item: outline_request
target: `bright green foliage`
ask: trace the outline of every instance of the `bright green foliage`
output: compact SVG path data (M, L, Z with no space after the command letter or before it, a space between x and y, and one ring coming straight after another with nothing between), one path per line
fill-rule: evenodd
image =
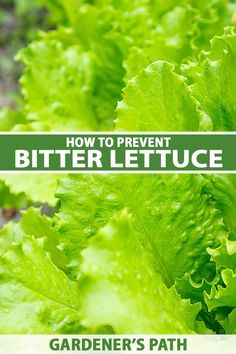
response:
M206 301L209 308L211 310L217 307L227 306L231 307L235 307L236 305L235 290L236 292L236 276L233 271L229 269L226 269L221 272L222 279L224 283L225 287L219 285L216 289L216 287L212 287L210 295L206 294Z
M159 263L163 265L162 274L164 280L167 286L171 286L177 277L182 277L186 271L198 282L203 278L210 279L214 278L214 271L211 264L207 264L209 259L206 253L206 246L213 247L217 246L219 236L225 233L223 226L222 217L219 211L215 209L214 204L209 203L209 196L203 192L204 182L200 176L194 176L188 175L182 176L174 175L156 176L154 175L148 176L131 176L129 184L124 180L124 186L126 202L136 218L136 227L143 236L144 242L151 251L154 263Z
M26 196L23 192L21 192L17 194L12 193L9 187L1 180L0 183L1 206L3 208L7 208L5 209L12 208L19 208L19 209L27 207L30 203Z
M31 126L33 130L96 130L97 126L88 103L88 97L90 88L91 76L93 72L92 61L89 54L82 53L80 47L76 46L65 48L61 42L53 40L48 41L41 41L33 43L30 47L22 51L18 58L28 65L21 82L23 93L27 102L28 119L32 121ZM56 59L51 63L48 59L53 57ZM50 117L50 127L48 125L48 117ZM50 84L45 86L47 79ZM82 118L78 121L78 115ZM32 67L32 60L35 62ZM59 94L63 91L63 95Z
M223 211L224 222L226 226L230 232L231 238L236 239L236 222L235 217L236 209L236 175L217 175L205 176L207 181L206 188L209 194L213 195L215 202L216 200L217 207Z
M114 117L114 112L117 102L121 97L120 93L123 83L122 55L116 38L109 38L103 42L99 39L98 43L90 48L81 38L80 42L72 30L67 29L42 36L43 40L33 43L27 48L20 52L16 59L23 61L27 66L21 79L22 92L26 101L26 113L32 130L80 130L84 131L95 130L111 130ZM54 56L53 66L49 59ZM98 38L90 38L96 42ZM47 80L49 85L44 86ZM26 129L23 125L22 130ZM104 35L100 33L99 37Z
M235 271L236 269L236 241L232 241L226 238L222 238L221 240L221 244L218 248L214 249L209 249L208 251L211 256L211 258L216 264L217 268L229 268Z
M121 206L120 196L116 194L119 187L115 176L86 176L71 176L60 181L56 196L60 199L61 206L57 221L58 236L63 250L69 261L67 267L76 279L80 271L79 267L81 250L85 247L87 239L93 236L101 227L105 226L109 219L113 216L115 212L120 210Z
M236 53L236 38L233 28L227 28L224 35L221 37L215 37L212 41L212 47L209 53L201 55L201 59L196 69L196 82L193 87L193 92L196 98L200 101L201 107L210 117L213 123L213 130L228 131L234 131L236 128L236 114L235 99L236 75L235 71Z
M224 25L233 25L235 20L235 4L226 0L208 0L203 2L198 0L154 0L119 1L53 0L34 0L31 5L24 0L16 0L16 5L20 13L28 11L32 7L47 7L51 18L58 23L58 29L45 33L39 33L39 38L18 53L17 59L24 63L25 67L21 80L21 89L24 100L21 110L14 112L5 109L0 115L1 130L35 131L72 130L88 131L93 130L112 130L116 119L118 130L207 130L232 129L234 118L233 87L234 64L233 57L234 35L233 30L228 30L222 37ZM206 57L211 68L218 61L219 70L228 74L214 76L214 70L208 74L201 73L206 65ZM183 73L195 84L193 90L194 96L200 101L201 107L190 95L190 90L182 77L174 72ZM45 182L42 182L42 202L52 203L52 197ZM212 45L212 53L198 56L201 51L210 49L210 40L216 35ZM122 91L124 87L125 96L116 113L117 102L122 100ZM28 193L23 186L16 191ZM225 55L222 47L231 49ZM221 108L217 107L220 95ZM222 80L231 84L224 86ZM210 81L213 87L208 91ZM139 119L135 119L138 110ZM220 84L222 93L217 88ZM33 201L39 199L37 194ZM152 122L152 128L147 126Z
M0 110L0 130L3 131L17 130L18 126L26 123L26 120L24 114L21 112L16 111L12 111L8 108L4 108L1 112Z
M39 334L62 333L77 333L81 331L78 318L78 311L72 309L66 305L60 303L40 294L31 289L31 286L23 285L14 281L8 281L1 278L0 283L1 290L0 297L0 310L1 312L0 327L1 334Z
M159 276L155 273L155 269L149 260L149 254L140 242L138 233L133 229L131 216L124 210L113 219L92 238L87 249L83 253L84 261L81 268L83 275L81 290L83 302L81 311L84 325L95 328L104 324L111 325L117 333L191 333L194 329L195 317L199 309L199 305L192 305L179 297L174 289L167 289ZM172 307L176 311L169 312Z
M53 262L61 269L66 270L66 259L62 252L61 252L58 247L57 233L53 227L51 218L45 216L40 214L40 209L30 208L23 212L21 219L19 223L9 222L0 232L0 245L1 250L0 254L3 255L8 249L11 245L22 241L25 235L31 235L35 238L43 238L47 237L44 242L44 246L46 251L50 252Z
M167 286L172 286L176 277L181 277L188 271L198 282L204 277L209 280L215 276L213 264L205 265L210 258L206 250L207 247L215 247L220 244L219 237L225 234L222 217L219 211L209 201L210 196L204 193L204 179L200 176L179 176L131 175L129 176L72 176L62 181L57 194L62 204L59 215L59 232L62 236L62 244L66 255L71 262L69 266L76 269L79 265L79 253L86 244L87 239L91 238L101 227L105 226L115 213L125 208L129 208L133 215L135 228L139 233L143 243L152 256L153 263L157 264L157 272L161 273L163 279Z
M89 175L55 176L48 175L15 176L1 176L0 193L2 205L21 207L43 203L58 207L58 212L50 217L42 216L38 209L29 208L23 214L19 223L10 222L0 232L0 333L7 333L190 333L236 333L236 180L234 175ZM18 53L17 57L25 66L20 82L23 102L17 111L5 109L0 113L0 130L35 131L75 130L86 131L204 131L235 130L236 122L235 94L236 66L235 2L224 0L120 0L34 0L33 6L48 6L50 21L58 22L57 28L46 33L40 32L36 40ZM28 6L24 0L18 0L21 11Z
M124 91L124 99L118 106L118 117L116 121L116 129L119 131L171 131L179 130L185 131L187 130L194 131L198 130L201 118L197 108L197 104L191 96L189 88L184 82L184 78L179 76L173 72L173 67L165 62L157 62L152 64L142 71L134 78L130 80Z
M72 176L62 181L57 195L62 201L61 211L58 216L60 226L58 231L62 244L62 248L69 262L67 266L73 279L80 279L82 270L82 297L83 301L82 324L96 330L103 325L110 325L119 333L134 333L134 326L130 319L130 311L125 312L121 305L120 294L117 299L114 294L121 281L122 285L125 278L113 277L111 271L124 251L118 251L118 247L112 237L116 240L118 236L113 235L113 224L117 225L119 238L127 237L130 226L123 227L119 226L119 219L128 218L128 224L132 225L132 236L142 248L158 280L166 290L174 285L183 298L189 299L193 302L204 302L204 292L210 293L212 285L217 284L220 278L216 274L215 262L211 261L208 248L220 247L221 238L227 239L222 214L206 190L206 181L204 177L187 175L183 176L171 175L157 176L153 175L103 176L97 176ZM152 320L149 327L137 327L136 332L142 329L145 333L156 331L169 331L161 325L158 329L152 326ZM114 243L117 254L113 252L107 256L106 248ZM119 312L123 313L124 323L121 323L117 312L112 311L112 307L119 308ZM98 307L101 311L95 311L93 304L96 298L101 303ZM107 314L102 315L110 297L111 301ZM117 274L122 273L122 264L112 272ZM134 303L127 300L128 304L124 306L131 309ZM144 326L141 322L135 319L137 326ZM92 280L87 284L84 275ZM101 281L108 276L109 283ZM216 328L214 317L212 329ZM81 249L84 249L83 256L81 261ZM127 283L132 283L132 279L128 278ZM125 247L133 250L135 246ZM141 258L134 256L134 261ZM127 274L136 273L130 270ZM118 219L113 221L116 214ZM128 267L123 264L124 270ZM107 240L112 243L107 245Z
M59 250L57 249L53 231L50 225L51 221L44 216L40 216L39 211L30 208L24 215L20 223L16 224L12 223L6 226L0 233L1 252L0 259L0 282L1 286L0 305L1 310L0 333L52 333L56 332L69 333L75 329L80 330L80 326L78 320L79 298L77 285L69 280L66 276L52 261L58 261L61 265L63 261L63 255L59 255ZM29 232L32 236L26 236Z
M39 202L43 203L47 203L52 206L55 206L57 201L54 196L55 190L57 186L58 175L33 174L29 175L12 175L0 175L1 179L10 190L14 194L18 196L21 193L27 200L31 200L34 204Z
M226 333L231 334L236 334L236 310L234 309L228 316L227 318L222 321L222 325L224 328L226 332Z
M25 236L22 242L13 245L2 255L1 260L2 260L1 269L5 277L12 279L17 282L19 282L46 297L74 309L79 309L79 299L76 284L71 283L66 277L64 273L57 268L45 254L44 245L44 238L40 238L37 240Z
M176 279L175 284L177 290L181 295L183 298L188 299L190 298L193 303L202 301L204 297L204 293L209 293L211 289L212 285L217 284L217 283L219 279L215 278L212 282L208 282L204 279L199 283L194 282L188 273L185 273L185 274L181 279L179 278Z
M125 85L125 77L130 79L141 70L153 62L163 60L175 63L177 68L189 60L196 61L198 53L203 49L208 49L210 40L215 34L221 34L223 26L233 24L232 15L234 8L225 0L209 0L204 2L192 0L172 1L153 1L149 0L129 1L97 1L93 2L87 1L60 0L52 1L37 0L36 3L48 6L49 10L53 8L63 12L68 21L60 20L65 27L47 34L41 34L39 40L34 42L16 57L27 66L21 79L22 93L25 98L25 106L27 122L22 128L28 130L112 130L112 122L115 118L115 109L117 101L121 99L121 90Z

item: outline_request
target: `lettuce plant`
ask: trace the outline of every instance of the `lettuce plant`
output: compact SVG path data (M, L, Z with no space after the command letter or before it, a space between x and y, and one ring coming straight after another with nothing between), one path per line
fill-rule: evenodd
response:
M27 201L28 209L23 212L19 223L10 222L0 232L0 311L0 333L115 333L119 334L156 333L236 333L236 180L234 175L130 175L113 175L29 176L24 181L18 176L1 176L1 194L9 204L20 206L22 198ZM236 123L235 102L236 62L235 3L227 0L155 0L115 1L111 0L77 1L70 0L40 1L36 4L48 5L50 10L60 12L57 29L46 33L40 32L37 39L15 57L24 63L25 67L20 82L24 104L15 112L5 109L0 113L0 130L29 131L77 130L85 131L234 131ZM50 217L42 216L39 209L33 206L40 201L58 207L58 212Z

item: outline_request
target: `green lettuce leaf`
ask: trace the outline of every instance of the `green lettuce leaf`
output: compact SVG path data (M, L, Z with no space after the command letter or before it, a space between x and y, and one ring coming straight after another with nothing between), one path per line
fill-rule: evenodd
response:
M82 330L79 320L79 308L80 304L78 286L77 284L69 280L63 271L58 268L63 268L63 254L59 251L58 246L51 223L51 219L40 215L39 210L34 209L30 209L23 214L20 223L8 223L0 232L0 243L1 247L0 260L0 306L1 312L0 329L1 333L17 334L22 333L77 333ZM33 236L24 236L31 233Z
M236 180L235 175L223 175L220 174L216 175L206 175L204 176L207 182L206 187L207 192L212 195L216 203L217 208L219 208L222 212L225 225L232 239L236 239L236 222L235 218L236 208Z
M122 65L123 57L123 46L121 42L121 36L112 32L112 24L113 14L112 10L106 11L97 9L90 6L86 6L74 12L77 17L77 22L82 25L77 28L67 28L47 33L41 33L39 40L34 42L27 48L19 52L17 59L23 62L26 66L22 77L20 81L26 104L27 119L32 130L78 130L82 131L97 130L113 130L112 122L115 117L115 109L117 102L121 97L121 90L123 86L124 69ZM56 58L52 69L51 62L52 55ZM48 82L47 88L42 84L46 81Z
M83 52L79 45L65 46L63 42L54 40L43 40L32 43L28 48L23 50L18 54L17 59L22 61L27 66L21 79L22 92L26 102L27 119L32 130L42 130L46 131L55 130L96 130L97 123L89 103L91 87L91 82L93 78L93 63L92 54ZM53 66L51 64L51 57L55 58Z
M79 293L76 284L69 281L65 274L54 265L50 259L49 253L45 253L44 245L45 239L41 238L35 239L31 236L25 236L22 241L23 242L13 244L1 257L1 275L7 278L21 283L32 290L54 301L58 302L75 310L79 310Z
M23 192L19 193L12 193L10 189L4 182L0 180L0 192L1 208L7 209L10 208L22 209L27 207L30 203L30 202L26 196Z
M13 244L18 243L22 241L25 235L31 235L37 238L45 238L44 245L47 252L49 252L52 260L57 267L65 271L66 267L67 260L62 252L60 251L58 238L56 230L53 225L54 225L54 220L46 215L41 215L41 210L38 208L30 208L23 212L22 213L22 217L18 223L14 222L10 222L3 227L0 231L0 255L3 255L9 248Z
M185 6L187 7L176 7L171 11L166 13L160 20L155 28L150 32L148 40L143 42L142 45L136 46L132 46L129 51L129 54L124 63L126 71L126 80L127 82L135 76L143 69L152 63L160 60L164 60L176 64L176 67L183 60L192 56L193 51L190 39L197 30L195 19L198 13L193 8Z
M236 334L236 309L235 309L230 313L229 313L228 317L221 321L221 323L224 328L226 333L229 334Z
M184 81L184 78L174 73L173 66L165 62L160 61L150 65L129 82L124 91L124 99L118 104L118 117L116 121L116 130L121 131L195 131L199 129L200 122L204 119L198 111L197 103L191 96L190 90Z
M219 245L219 237L225 234L223 222L221 214L211 202L210 196L204 193L204 181L201 176L182 175L165 175L159 176L151 175L129 176L129 183L124 181L124 185L126 202L130 209L136 217L137 221L136 225L154 247L160 253L160 257L164 262L168 274L162 273L167 284L172 285L176 277L182 277L187 271L197 282L204 278L210 280L214 277L214 265L210 262L206 251L206 247L212 244Z
M0 177L1 179L12 194L20 195L18 194L24 195L24 197L34 203L46 203L52 206L56 206L57 200L54 195L57 185L59 175L55 174L26 174L28 175L12 174L9 175L5 174L1 174Z
M233 241L226 238L222 237L221 241L221 245L217 248L213 249L208 248L208 252L211 256L212 261L216 262L216 267L219 269L225 268L227 269L228 268L234 271L236 271L236 241Z
M139 233L147 250L151 248L150 255L156 264L168 286L172 286L176 277L182 277L187 271L198 282L204 278L212 281L215 275L215 266L206 250L207 247L216 248L220 243L220 237L227 235L225 231L221 213L212 203L209 195L204 192L204 177L188 175L184 176L172 175L159 176L153 175L145 175L113 176L88 176L71 176L64 180L60 186L57 195L61 199L62 207L58 217L59 232L63 249L70 262L69 266L79 275L80 252L86 245L87 240L91 237L102 227L107 224L113 215L124 208L128 208L135 219L135 228Z
M64 179L60 180L56 195L60 200L61 206L59 214L57 215L56 228L58 232L58 239L62 249L68 260L67 268L71 273L76 278L80 272L80 267L81 251L86 245L87 240L95 234L102 227L106 224L116 211L120 211L121 203L119 196L115 193L118 191L114 187L120 188L115 177L102 175L72 175Z
M224 269L221 273L222 278L224 286L222 285L213 286L210 294L205 294L205 299L208 306L209 310L220 307L235 307L236 305L236 299L235 295L236 289L236 274L230 269Z
M14 281L11 282L1 278L0 281L0 309L1 313L0 320L0 330L1 334L43 334L64 333L62 334L80 333L82 329L79 323L77 311L55 301L50 300L47 296L43 296L33 290L29 287Z
M113 327L116 333L128 333L132 334L143 333L193 333L195 317L199 309L199 305L191 305L185 300L181 300L174 289L167 289L162 280L155 272L153 265L149 263L149 255L141 245L137 232L133 229L131 215L124 211L115 217L91 239L87 249L83 251L84 260L81 266L83 277L81 282L82 302L81 315L83 319L82 324L94 328L103 325L109 325Z
M25 113L19 110L14 111L6 107L4 107L0 112L0 131L4 132L6 131L17 130L19 126L26 123L26 119L24 114Z
M236 60L236 37L234 32L234 28L225 28L225 34L219 37L217 35L212 41L211 51L208 53L203 53L200 61L196 69L195 82L193 86L193 95L199 100L201 107L210 117L213 123L213 130L220 131L232 131L236 130L236 116L235 99L234 95L236 78L235 64Z
M200 332L235 333L235 241L235 176L155 175L123 175L69 176L61 180L54 198L58 176L3 176L0 185L0 194L2 205L25 207L31 204L46 203L54 207L59 199L60 212L51 218L41 215L39 210L29 209L24 213L19 223L10 223L0 231L0 329L1 333L80 333L85 331L108 333L191 333ZM113 130L116 119L116 131L158 131L235 130L235 28L227 27L223 35L223 27L234 22L235 4L226 0L165 0L120 0L79 0L35 0L34 5L46 4L61 27L47 33L39 33L39 38L16 56L25 66L21 81L21 88L24 99L23 107L15 112L5 109L0 114L0 127L4 130L30 131L77 130L83 131L100 130ZM24 7L30 5L20 0Z
M61 201L62 205L57 221L59 238L62 250L68 260L67 266L71 279L79 279L90 270L95 271L91 263L83 270L88 258L95 259L96 250L89 258L86 253L96 236L102 234L104 229L111 230L107 225L113 224L114 215L120 215L125 208L128 212L132 227L138 240L148 257L148 261L156 275L169 289L174 285L181 296L194 302L202 302L204 308L199 315L200 323L196 323L196 330L205 333L203 319L214 331L221 331L222 328L213 315L209 314L204 303L204 291L210 293L212 286L219 282L216 272L216 265L207 250L209 246L213 249L220 246L220 239L228 237L221 212L217 207L210 194L206 193L206 181L204 176L178 175L131 175L127 176L107 175L89 175L79 176L71 175L60 183L57 195ZM98 312L96 324L92 323L94 318L92 314L93 308L91 304L86 302L83 306L82 324L90 327L94 332L100 326L112 326L116 332L125 333L123 325L119 319L119 327L107 320ZM106 282L104 286L95 284L94 275L92 288L85 286L86 291L81 297L82 301L98 288L104 296L108 297ZM114 313L111 305L106 314L107 318L113 317ZM103 302L103 296L97 295ZM81 250L84 256L81 261ZM91 302L95 301L93 296ZM98 256L98 261L102 260Z
M187 299L191 299L192 304L193 303L202 302L204 299L204 294L205 292L210 293L212 286L213 285L218 283L218 278L215 279L211 282L205 281L207 280L201 279L203 280L199 283L194 282L188 273L187 273L181 278L176 278L175 285L177 290L180 295L181 293L181 297Z

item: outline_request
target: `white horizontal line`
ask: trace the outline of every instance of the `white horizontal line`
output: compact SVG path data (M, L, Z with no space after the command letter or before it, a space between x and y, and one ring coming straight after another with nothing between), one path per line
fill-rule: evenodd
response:
M191 171L185 170L166 170L162 171L156 170L152 171L148 170L143 171L135 170L124 170L126 171L116 170L113 171L109 170L92 171L84 170L70 170L72 171L64 170L53 170L47 171L43 170L31 171L12 171L6 170L4 171L0 171L1 174L56 174L236 174L236 170L231 171L227 170L189 170Z
M96 136L103 135L111 136L113 135L117 136L122 135L147 135L145 136L154 135L206 135L236 135L236 131L232 132L192 132L186 131L176 132L91 132L65 132L58 132L52 131L54 132L0 132L0 136L3 135L56 135L70 135L74 136L81 135L98 135Z

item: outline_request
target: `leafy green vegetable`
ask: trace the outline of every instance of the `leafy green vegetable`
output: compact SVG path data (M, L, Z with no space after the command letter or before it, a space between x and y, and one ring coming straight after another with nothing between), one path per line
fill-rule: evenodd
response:
M56 226L60 243L66 256L69 261L68 268L76 279L80 271L80 266L81 250L86 246L86 241L96 233L99 229L105 225L115 212L120 210L120 206L121 202L118 195L116 195L116 188L114 191L114 185L118 186L115 176L77 176L73 175L60 181L56 196L60 199L61 205L59 214L57 215ZM90 189L87 194L88 188Z
M226 238L222 238L221 240L221 244L218 248L214 249L209 249L208 251L211 256L212 260L216 263L217 268L228 268L234 270L236 270L236 242L230 240Z
M214 308L218 307L227 306L234 307L236 303L235 300L236 281L235 280L236 276L231 269L224 269L221 273L222 279L224 283L225 287L224 287L220 285L216 288L217 287L212 287L210 295L206 294L206 301L209 309L211 310Z
M230 131L235 130L236 115L234 94L235 90L235 80L236 40L233 28L226 28L223 36L219 37L215 37L212 41L212 47L210 52L205 55L203 53L201 60L196 69L197 73L196 78L196 82L193 87L193 92L195 96L199 101L203 110L211 117L213 124L213 130L225 131Z
M79 322L78 310L79 308L79 297L78 286L69 280L66 276L52 261L58 261L58 266L63 263L63 256L56 247L56 242L50 227L51 221L44 216L40 216L37 210L29 209L24 215L20 223L7 225L0 233L1 254L0 259L0 279L1 289L0 302L1 314L0 329L1 333L41 333L68 332L81 329ZM24 236L31 232L32 236ZM34 230L32 233L32 226Z
M0 327L1 334L39 334L62 333L77 333L81 332L82 328L79 324L78 316L78 312L64 305L50 299L46 296L42 296L41 294L36 292L29 287L13 281L9 281L2 279L0 281L1 290L0 297L0 308L1 312Z
M19 195L20 193L23 194L26 200L30 200L35 203L39 202L43 203L47 203L52 206L55 206L57 201L54 196L55 190L57 186L58 175L33 174L31 175L17 175L0 175L1 180L3 180L5 184L13 194Z
M124 210L113 219L92 238L87 249L83 253L84 261L81 268L84 276L81 289L83 302L81 311L84 325L91 327L107 324L112 326L117 333L190 333L194 330L194 320L199 309L199 305L191 305L185 300L181 300L174 289L167 289L161 279L155 272L154 266L149 263L149 254L140 243L138 233L133 229L131 216ZM175 308L174 312L170 312L170 308Z
M31 46L23 51L18 57L28 65L21 82L23 93L27 102L28 119L33 122L31 124L32 129L41 130L82 130L96 130L96 124L91 110L86 102L86 94L89 94L91 77L93 72L91 59L89 54L83 53L78 46L65 48L61 42L53 40L51 41L41 41L31 44ZM48 59L55 56L55 60L52 65ZM49 79L50 84L45 87L44 82ZM50 127L47 126L48 117L50 117ZM31 62L33 58L34 66L32 67ZM82 121L78 120L78 113ZM63 97L59 94L64 91ZM57 74L59 70L61 75ZM46 99L47 105L44 104Z
M217 203L217 207L222 210L223 214L224 222L229 232L232 239L236 239L236 228L235 219L234 214L235 216L236 188L236 180L235 175L213 175L209 176L205 176L207 181L206 188L209 194L213 195L214 199Z
M4 131L17 130L18 126L27 122L23 113L19 111L12 111L8 108L6 107L0 111L0 127L1 131Z
M124 99L118 106L118 118L116 122L116 129L128 131L150 131L150 126L152 131L161 131L190 130L194 131L198 130L201 119L203 119L198 112L197 104L191 96L188 86L184 83L184 79L173 72L173 67L169 64L165 62L157 62L152 64L143 70L134 78L130 80L124 91Z
M234 175L131 175L125 175L19 176L1 175L0 192L2 206L24 208L45 202L53 207L58 206L58 212L50 216L42 216L39 209L29 208L23 212L19 223L9 222L0 232L0 333L236 333L236 223L236 180ZM0 114L0 128L5 131L57 131L61 130L100 131L234 131L236 123L235 102L236 63L235 2L226 0L133 0L78 0L35 0L31 6L48 8L49 20L59 25L51 31L38 33L38 38L17 54L17 59L25 66L20 82L23 102L17 110L4 109ZM20 13L30 5L23 0L17 0Z

